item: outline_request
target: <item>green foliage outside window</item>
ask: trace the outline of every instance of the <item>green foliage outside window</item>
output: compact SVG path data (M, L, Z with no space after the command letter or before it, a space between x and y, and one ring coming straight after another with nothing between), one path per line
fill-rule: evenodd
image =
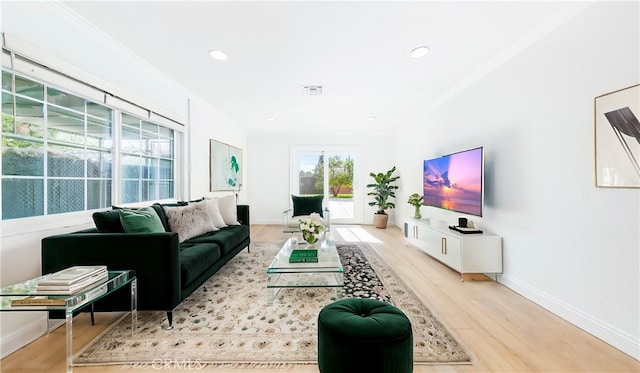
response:
M352 189L353 173L353 159L347 156L344 160L339 156L333 156L329 158L329 187L330 193L333 197L337 197L340 192L345 188Z

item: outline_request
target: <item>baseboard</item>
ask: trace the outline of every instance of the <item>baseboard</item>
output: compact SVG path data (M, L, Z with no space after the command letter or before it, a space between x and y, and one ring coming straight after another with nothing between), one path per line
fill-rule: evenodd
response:
M2 335L2 339L0 343L0 359L2 359L39 338L45 334L48 326L47 317L43 315L36 320L27 323L23 327L8 335Z
M577 309L551 296L516 279L505 275L502 275L497 278L498 282L509 288L546 309L567 321L591 334L637 360L640 360L640 341L635 339L631 336L609 325L604 322L584 313Z

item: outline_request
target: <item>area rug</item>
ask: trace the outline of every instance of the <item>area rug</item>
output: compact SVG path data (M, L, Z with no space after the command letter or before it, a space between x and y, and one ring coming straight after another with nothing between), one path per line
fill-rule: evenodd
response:
M324 288L282 289L271 307L267 305L266 268L279 249L279 244L260 242L251 244L251 252L243 251L228 263L174 310L173 330L162 329L167 325L165 312L138 311L137 333L131 334L131 317L125 316L111 326L74 357L74 365L145 364L172 361L178 364L195 364L199 367L247 366L256 367L274 367L317 363L317 316L321 308L335 300L335 290ZM337 247L343 264L345 285L342 297L368 297L388 302L403 310L412 323L414 344L414 364L452 364L469 363L469 357L457 341L371 247L363 243L339 243Z

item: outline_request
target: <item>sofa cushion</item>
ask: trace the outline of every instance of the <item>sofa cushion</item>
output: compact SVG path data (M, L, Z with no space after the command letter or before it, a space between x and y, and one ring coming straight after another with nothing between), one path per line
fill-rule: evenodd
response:
M149 207L151 207L155 210L159 217L162 223L166 233L171 231L167 221L166 216L164 212L163 205L162 205L158 203L154 203L154 204Z
M221 251L219 246L213 243L182 243L180 246L180 265L182 288L189 284L202 274L206 270L212 266L221 256Z
M233 195L227 195L229 196L219 197L218 202L220 212L226 225L241 225L238 221L237 214L236 197Z
M105 233L123 233L125 232L120 220L120 210L107 210L93 213L92 216L93 220L98 232Z
M128 233L160 233L165 231L161 221L154 209L150 207L145 207L137 210L133 210L123 209L119 210L120 217L120 221L125 232Z
M164 212L167 218L168 224L172 232L178 233L179 239L179 243L189 239L203 234L209 232L218 230L216 229L207 210L205 201L202 201L178 207L163 206Z
M244 225L233 225L221 229L215 232L210 232L200 236L191 239L184 243L215 243L220 247L222 255L225 255L234 249L243 241L249 237L249 227Z
M323 216L323 211L322 202L324 197L323 195L311 196L298 196L292 195L293 209L293 216L298 216L309 215L312 213L317 213Z
M220 211L218 198L213 198L206 200L207 209L210 215L214 225L218 228L222 228L227 226L222 215Z

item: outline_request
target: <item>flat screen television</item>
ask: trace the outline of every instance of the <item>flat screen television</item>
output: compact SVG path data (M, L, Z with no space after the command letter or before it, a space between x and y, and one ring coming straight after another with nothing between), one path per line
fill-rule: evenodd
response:
M476 216L482 216L483 202L483 147L453 153L424 161L423 172L423 205L436 207L448 210Z

